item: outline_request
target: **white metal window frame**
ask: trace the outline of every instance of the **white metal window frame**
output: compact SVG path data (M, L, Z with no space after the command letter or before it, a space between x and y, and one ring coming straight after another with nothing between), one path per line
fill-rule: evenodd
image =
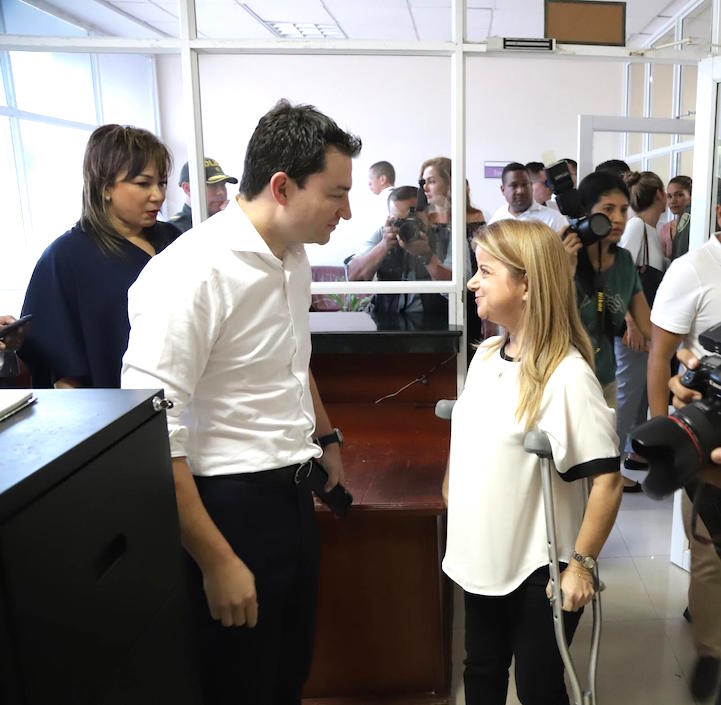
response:
M680 167L680 156L682 152L692 150L694 145L694 140L680 140L680 134L689 134L680 132L673 135L672 142L669 146L651 149L651 134L643 133L642 152L629 153L628 133L624 134L622 151L626 161L631 163L640 162L642 170L649 170L651 160L665 155L669 156L669 174L678 174ZM675 16L659 26L655 34L648 38L648 46L652 47L660 39L673 30L675 48L671 49L680 55L688 51L684 48L683 22L707 0L690 0ZM671 103L669 107L669 115L674 119L681 119L682 85L682 62L674 63ZM645 64L644 81L643 118L651 118L651 113L653 84L651 80L652 61ZM626 64L624 94L625 115L629 117L631 93L631 63ZM711 0L714 11L718 11L719 0ZM719 44L712 39L712 46Z
M338 41L211 39L198 39L197 34L195 0L178 0L180 11L180 38L134 39L95 36L66 38L0 35L0 53L12 50L51 52L174 54L180 55L191 189L191 208L200 219L206 216L206 203L201 198L204 175L202 168L203 138L198 58L200 54L349 55L420 56L450 57L451 108L452 212L454 247L452 280L442 282L314 282L311 289L314 294L341 293L447 293L449 300L449 323L460 325L464 324L465 256L465 174L466 58L474 56L489 56L530 60L539 56L552 59L655 63L694 65L709 52L686 48L682 53L671 49L632 49L621 47L574 45L557 45L554 51L525 51L521 53L489 50L485 43L470 43L465 41L466 0L451 0L451 42L400 42L345 40ZM465 366L465 331L459 359L458 387L462 388ZM713 0L716 13L721 0Z
M20 212L24 228L23 237L27 238L32 229L32 213L29 202L27 183L26 162L20 124L21 120L36 122L45 125L92 131L104 122L101 82L97 52L90 48L76 49L77 53L88 54L91 72L91 89L93 94L94 114L95 119L93 123L80 122L55 116L51 114L25 111L17 107L14 76L10 59L10 50L28 50L23 45L15 46L9 42L8 46L0 46L0 70L2 74L6 106L0 106L0 115L8 117L20 200ZM154 104L153 109L156 133L160 129L159 102L155 54L150 52ZM62 47L34 49L40 51L52 51L65 52ZM0 30L4 31L1 13L0 15ZM57 44L57 40L53 39L51 44ZM116 53L114 50L103 53Z

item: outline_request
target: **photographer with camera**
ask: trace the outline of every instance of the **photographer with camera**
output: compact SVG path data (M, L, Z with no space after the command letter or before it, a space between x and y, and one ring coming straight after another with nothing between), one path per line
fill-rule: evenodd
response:
M668 392L671 359L681 343L686 350L677 354L683 365L695 358L691 370L698 369L698 360L706 354L702 339L706 331L721 322L721 233L717 232L701 247L682 256L672 262L658 290L651 315L652 339L648 363L647 380L649 405L652 417L665 417L668 412ZM714 687L721 665L721 560L712 546L694 536L691 526L692 500L684 491L682 498L684 525L691 549L691 580L689 590L689 608L693 622L694 640L699 658L692 679L692 691L697 698L707 697ZM684 474L668 491L695 481L693 468L685 457L667 476L676 479L676 474ZM683 388L678 379L674 379L671 387L677 398L688 403L706 395L697 383L695 391ZM656 424L657 434L674 447L662 449L667 457L678 457L672 453L678 445L671 434L679 424ZM702 435L700 446L716 447L719 443L705 437L703 420L697 425ZM716 205L717 225L721 229L721 205ZM646 482L654 481L654 459L650 458L651 472ZM717 180L717 203L721 204L721 180ZM640 439L648 445L657 440L654 435ZM700 443L695 437L687 445L695 447ZM682 419L682 428L694 427ZM650 423L644 428L654 430ZM689 414L689 407L681 414ZM632 433L636 439L638 429Z
M596 375L603 389L605 399L611 408L616 408L616 360L614 352L614 337L622 330L627 312L645 337L650 338L649 308L644 296L637 269L630 254L618 246L626 226L629 203L629 192L624 182L611 172L599 171L585 176L578 188L578 213L567 213L573 222L562 234L564 244L576 285L578 305L582 323L593 343ZM606 224L605 235L594 234L592 228L603 234L593 214L604 214L610 223L610 228ZM560 206L564 210L565 196L556 191ZM588 214L590 218L578 220L581 211ZM639 491L641 487L635 484L631 486L632 491Z
M684 385L682 381L683 375L679 374L671 378L668 386L673 395L673 404L676 409L681 409L687 405L701 400L703 396L701 392ZM711 449L710 458L713 464L708 464L701 469L701 477L703 481L721 488L721 446ZM681 348L676 351L677 357L687 370L696 370L700 363L690 350Z
M391 192L388 199L389 215L384 226L375 232L365 244L363 253L354 256L349 263L349 281L369 281L375 277L384 281L451 280L452 250L450 239L441 240L431 237L427 213L423 211L417 212L419 189L413 186L401 186ZM439 294L410 294L379 294L374 297L374 308L378 313L399 312L410 313L423 312L428 307L447 306L447 301Z

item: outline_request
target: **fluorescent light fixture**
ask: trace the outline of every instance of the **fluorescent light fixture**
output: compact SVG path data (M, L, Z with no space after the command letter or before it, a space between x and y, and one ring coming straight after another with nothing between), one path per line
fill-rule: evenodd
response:
M264 23L273 33L282 38L330 39L345 39L345 35L338 25L334 24L300 23L266 21Z

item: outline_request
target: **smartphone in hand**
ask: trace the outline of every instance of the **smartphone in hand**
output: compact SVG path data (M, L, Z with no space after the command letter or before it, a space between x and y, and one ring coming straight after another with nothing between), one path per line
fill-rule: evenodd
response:
M27 314L13 322L0 328L0 340L5 338L9 334L13 333L26 324L33 318L32 314Z

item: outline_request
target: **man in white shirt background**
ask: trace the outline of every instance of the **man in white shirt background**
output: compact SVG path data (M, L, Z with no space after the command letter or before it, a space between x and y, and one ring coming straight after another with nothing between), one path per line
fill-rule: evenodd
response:
M387 161L380 161L375 163L369 168L368 181L369 188L371 192L380 197L384 204L387 202L387 198L395 184L395 170L392 164Z
M309 315L311 274L304 243L326 244L340 219L350 219L351 159L360 152L361 142L311 106L294 106L281 100L258 124L248 145L239 195L224 210L186 233L175 246L154 257L129 292L130 339L123 366L123 388L162 388L174 405L167 415L182 541L189 555L190 589L196 623L204 705L246 702L255 705L298 705L312 656L318 576L318 548L312 495L304 480L311 459L318 458L330 477L326 490L342 480L341 437L328 418L309 369L310 347Z
M666 415L668 411L668 388L671 358L681 344L698 359L711 353L703 348L699 341L699 335L709 328L721 323L721 179L717 179L717 199L716 214L718 231L701 247L691 251L672 262L658 289L651 313L652 337L648 360L647 380L649 407L652 416ZM721 664L721 560L712 546L696 539L691 532L691 502L685 491L682 497L684 525L689 542L691 553L689 604L694 642L698 657L691 680L691 692L699 700L709 697L716 686ZM699 518L700 529L708 538L708 531ZM721 704L721 691L716 703Z
M502 178L501 191L507 203L499 208L489 220L489 224L499 220L511 218L525 221L532 220L543 222L559 233L568 225L567 219L557 211L536 203L533 198L532 183L528 171L524 165L517 162L511 162L505 166L502 172Z
M525 165L532 183L533 198L536 203L558 210L558 206L553 198L553 192L547 183L547 179L545 166L542 162L532 161Z

